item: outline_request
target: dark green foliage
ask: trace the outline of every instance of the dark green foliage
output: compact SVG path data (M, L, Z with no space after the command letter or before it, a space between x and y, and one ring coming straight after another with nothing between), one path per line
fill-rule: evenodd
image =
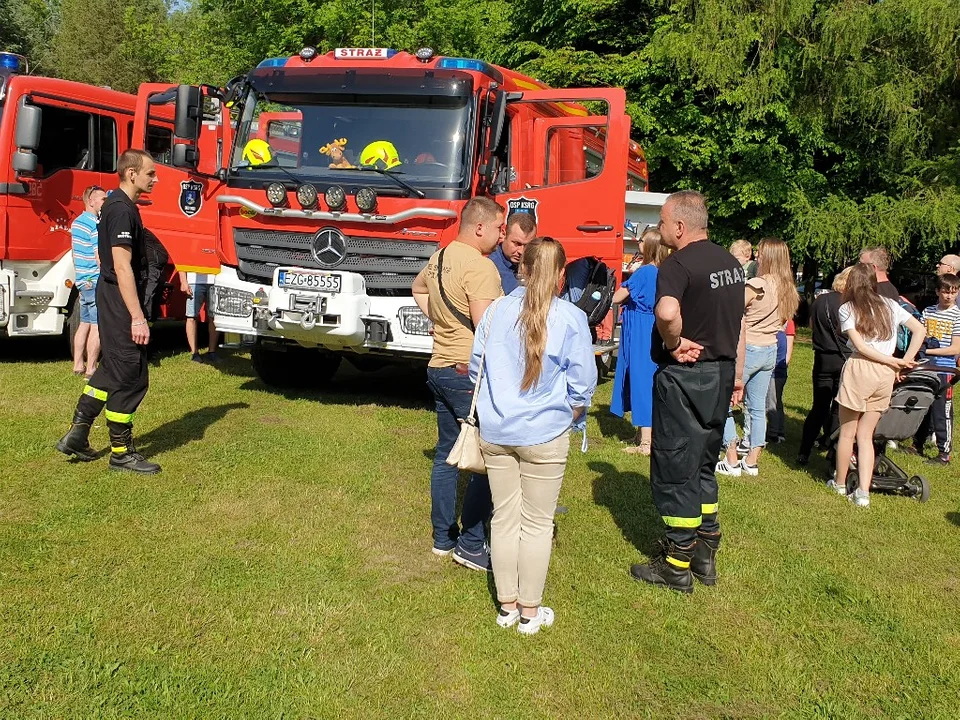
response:
M715 235L721 240L779 234L791 241L796 256L831 267L851 258L865 242L887 245L896 257L918 263L957 244L960 219L960 0L427 0L377 0L374 20L370 2L347 0L199 0L165 3L161 0L7 0L0 5L4 43L25 50L41 71L127 89L149 79L222 83L268 57L293 53L309 43L324 51L340 45L378 45L410 50L429 44L442 54L478 57L522 70L553 86L620 86L626 89L634 136L647 150L654 190L696 187L710 195Z

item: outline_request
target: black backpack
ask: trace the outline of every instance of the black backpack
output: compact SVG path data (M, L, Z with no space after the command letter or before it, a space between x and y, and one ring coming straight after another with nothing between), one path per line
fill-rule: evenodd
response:
M574 262L586 262L588 266L587 282L582 295L574 304L586 313L589 327L594 327L602 322L612 306L612 299L616 286L616 279L614 273L601 261L593 256ZM564 297L569 297L569 273L562 292Z

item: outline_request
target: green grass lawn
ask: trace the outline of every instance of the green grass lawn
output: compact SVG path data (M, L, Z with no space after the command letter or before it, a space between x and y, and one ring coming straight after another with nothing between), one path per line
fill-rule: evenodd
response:
M612 383L602 385L590 416L588 454L572 453L560 501L570 509L561 517L545 598L558 614L555 626L530 639L496 627L492 580L430 554L429 476L436 426L420 373L402 369L366 374L341 369L334 392L294 394L269 391L252 374L246 355L233 354L219 368L191 363L187 354L167 350L151 370L151 389L136 418L141 448L164 467L162 474L145 478L108 471L106 461L74 464L54 451L82 386L52 344L0 342L0 718L634 718L955 718L960 675L960 474L894 452L895 461L932 481L930 502L874 495L870 509L858 510L823 487L821 458L802 471L791 466L808 397L811 350L799 342L786 394L789 441L761 457L761 477L722 480L720 506L724 533L719 585L685 596L635 583L628 565L646 557L662 528L650 498L647 460L620 451L633 430L607 413ZM92 432L95 447L108 447L102 421Z

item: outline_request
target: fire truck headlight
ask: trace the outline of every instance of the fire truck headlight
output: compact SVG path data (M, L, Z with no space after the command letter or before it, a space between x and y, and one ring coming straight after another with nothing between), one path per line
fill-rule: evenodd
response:
M418 49L415 54L416 57L420 62L425 63L429 62L434 56L434 52L432 48L427 47L423 47Z
M373 188L363 187L358 190L355 197L358 207L362 213L371 213L375 210L377 203L377 196L376 192Z
M234 317L248 317L252 315L254 294L249 292L229 287L213 286L213 314Z
M306 62L310 62L317 56L318 52L316 48L312 46L304 46L299 53L299 57Z
M297 200L304 209L312 209L317 206L318 196L317 189L311 184L306 183L297 187Z
M337 212L342 211L346 205L346 197L344 189L338 185L332 185L325 192L325 201L331 212Z
M286 204L287 196L287 192L285 187L282 183L276 182L268 184L266 191L266 195L269 202L275 207L279 207Z
M432 322L427 318L417 306L404 306L399 309L398 316L403 332L412 335L421 335L428 336L432 334L433 326Z

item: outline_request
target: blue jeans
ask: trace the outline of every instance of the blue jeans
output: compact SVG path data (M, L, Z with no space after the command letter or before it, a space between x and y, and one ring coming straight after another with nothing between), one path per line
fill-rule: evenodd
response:
M94 325L98 325L98 318L96 302L96 282L92 282L89 287L80 287L79 291L80 307L80 322Z
M744 404L745 414L749 415L749 446L753 448L766 446L766 400L772 375L776 362L777 345L768 346L746 345L746 351L744 369Z
M485 524L491 516L492 504L489 482L486 475L472 474L465 492L461 513L462 532L457 523L456 510L459 470L445 462L459 434L460 426L458 420L468 416L473 395L474 384L467 375L457 373L453 367L437 368L427 368L427 383L435 396L437 416L438 438L431 476L431 514L434 547L447 550L459 543L463 549L472 552L480 552L486 540Z

